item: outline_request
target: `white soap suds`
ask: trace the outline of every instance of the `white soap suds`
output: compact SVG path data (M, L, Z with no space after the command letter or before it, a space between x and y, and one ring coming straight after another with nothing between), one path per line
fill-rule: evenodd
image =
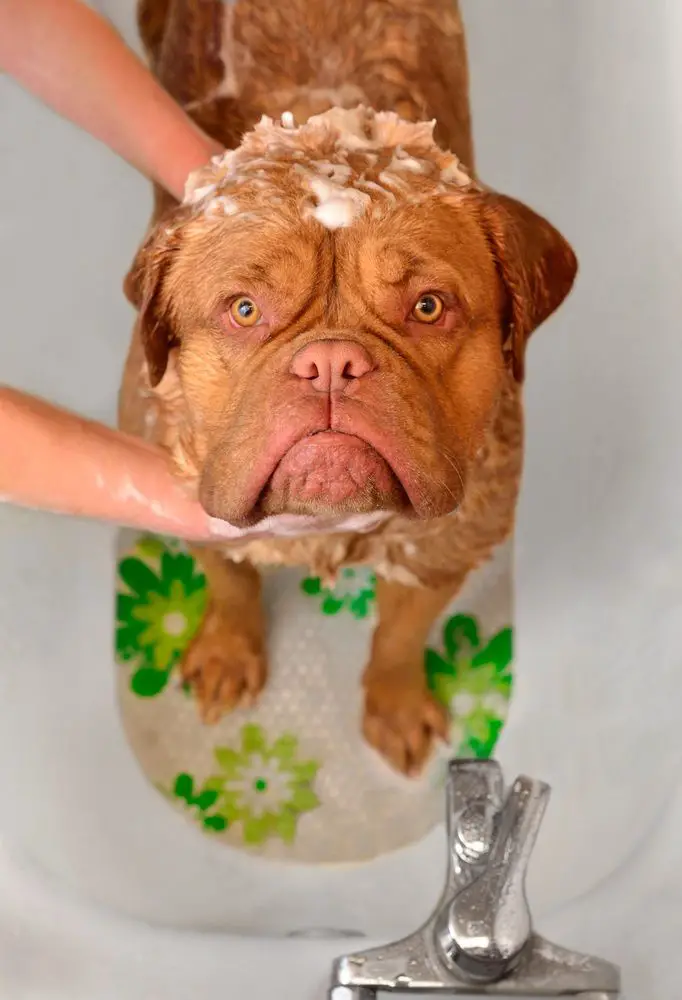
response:
M184 202L187 204L196 204L215 193L216 189L216 184L208 184L203 186L189 189L186 188ZM188 178L187 184L190 184L190 178Z
M353 223L357 216L356 205L349 200L338 197L326 201L315 208L312 213L312 217L327 229L331 231L341 228L347 228Z
M328 229L333 230L350 226L365 210L370 203L369 195L352 187L344 187L325 178L313 177L310 182L310 186L317 203L311 214L321 224Z
M403 177L397 176L389 170L379 172L378 179L380 184L390 189L395 189L402 193L409 194L412 190L410 182Z
M313 116L308 120L308 126L313 127L320 126L329 131L333 130L337 133L339 145L348 150L354 151L365 150L374 150L380 147L380 143L370 126L371 119L367 114L367 109L360 105L356 108L350 109L335 107L321 114Z
M412 157L406 156L399 159L394 158L391 163L389 169L405 170L417 173L425 173L424 162Z
M234 14L235 0L222 0L224 8L220 47L218 54L223 67L223 74L217 85L202 97L183 105L186 111L193 110L222 98L229 98L238 96L239 90L237 75L237 51L234 35Z
M374 193L394 203L396 202L396 198L395 193L379 183L361 178L355 182L355 186L362 190L372 193Z
M207 216L230 216L235 215L239 212L239 208L237 204L233 199L223 195L218 195L210 200L204 209Z
M401 170L421 174L429 172L432 167L432 162L421 159L418 159L405 152L399 145L395 151L388 167L389 171Z
M408 145L423 152L429 152L435 145L434 134L436 119L418 122L413 122L402 119L394 112L384 111L375 114L376 130L379 138L383 146L392 147L404 146Z
M356 515L340 518L330 518L288 514L284 514L266 518L246 529L241 529L223 520L209 517L209 531L213 538L226 541L247 539L251 540L264 539L275 537L294 537L307 534L348 532L357 533L368 533L392 515L386 512L377 512L369 514Z
M112 491L113 499L123 502L131 500L143 508L147 508L154 515L171 523L182 525L182 519L176 516L164 506L162 502L153 499L138 489L138 488L130 478L126 478L121 483L117 490Z
M292 112L284 112L277 122L264 115L236 149L214 157L208 165L190 175L186 184L184 204L204 209L207 215L237 215L242 207L227 197L223 204L216 200L239 187L268 190L268 195L281 197L282 182L289 183L293 175L300 176L300 211L331 230L348 227L372 206L372 200L404 198L413 203L448 194L449 187L470 188L477 187L455 155L439 148L434 139L434 122L407 122L391 112L375 112L361 104L354 108L334 107L297 126ZM311 211L311 191L315 204Z
M144 416L144 429L143 440L151 441L158 421L158 417L157 406L151 405L145 409Z
M223 65L223 77L220 82L214 97L237 97L239 90L236 69L237 64L234 28L235 2L226 2L224 6L224 14L221 35L220 58Z
M334 163L328 160L315 160L311 165L312 169L322 174L335 183L347 183L351 180L353 172L349 164L345 163Z
M453 157L452 161L441 170L440 177L441 181L447 184L454 184L458 186L466 186L471 184L471 179L457 159Z

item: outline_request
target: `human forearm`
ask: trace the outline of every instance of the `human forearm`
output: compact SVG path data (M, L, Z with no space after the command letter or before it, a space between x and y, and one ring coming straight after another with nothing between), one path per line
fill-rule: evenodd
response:
M187 173L205 163L220 147L197 128L105 20L78 0L0 0L0 67L14 77L28 90L60 114L69 119L103 142L147 176L159 183L177 197L181 197Z
M210 521L200 505L187 497L173 478L164 455L161 451L137 439L55 407L43 401L12 389L0 387L0 500L55 513L74 515L118 523L154 532L201 540L209 536Z

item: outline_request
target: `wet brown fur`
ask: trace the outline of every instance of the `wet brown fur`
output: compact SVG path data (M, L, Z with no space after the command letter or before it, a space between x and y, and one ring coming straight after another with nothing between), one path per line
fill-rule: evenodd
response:
M432 621L454 596L466 577L512 530L522 462L521 382L526 339L559 304L571 288L576 268L573 252L550 225L513 200L485 193L472 200L471 216L486 238L471 246L494 318L485 327L500 361L471 368L461 421L484 406L486 418L462 445L468 472L459 508L448 516L414 520L397 514L370 534L339 534L246 542L230 550L228 563L221 551L198 550L213 595L207 619L184 664L206 722L259 694L266 672L257 564L303 565L328 578L346 563L372 563L381 577L377 594L380 619L366 676L365 736L400 771L416 774L427 759L435 737L445 737L448 719L427 693L422 666L423 645ZM217 0L140 0L139 25L151 67L165 87L209 134L231 149L264 113L273 117L292 110L299 121L339 104L395 111L410 121L437 118L436 139L473 170L465 40L458 5L451 0L339 0L241 0L232 7ZM153 436L172 450L188 405L182 395L154 396L150 391L142 337L144 316L134 332L120 396L120 425L147 438L154 423ZM144 313L144 287L154 263L143 251L126 281L127 294ZM171 196L156 188L153 224L176 210ZM212 404L209 383L196 366L184 378L197 379L209 410L219 408L218 395ZM166 289L167 302L183 293ZM434 381L433 394L445 391ZM188 306L184 322L192 323Z

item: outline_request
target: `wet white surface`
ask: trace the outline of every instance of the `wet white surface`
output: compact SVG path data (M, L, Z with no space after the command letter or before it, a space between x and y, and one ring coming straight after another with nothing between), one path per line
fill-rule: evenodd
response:
M679 53L682 13L663 1L647 11L633 0L620 0L618 8L577 0L571 4L469 0L468 16L480 170L487 181L525 198L563 228L579 252L583 272L571 302L535 339L529 358L527 471L519 525L519 653L516 698L500 756L506 766L548 779L555 789L534 862L531 887L542 930L566 944L597 952L623 964L629 1000L678 998L676 948L682 893L679 703L682 617L678 390L682 359L678 297L682 210ZM116 713L110 651L113 536L109 529L0 508L0 760L0 999L5 1000L177 1000L215 993L310 1000L321 993L330 957L346 945L238 939L223 933L226 894L241 894L249 924L363 926L376 937L408 930L425 914L437 892L443 856L437 835L394 865L381 863L348 876L248 864L168 818L168 807L148 790L124 741ZM1 78L0 278L3 322L0 378L100 418L110 419L132 316L119 284L146 223L150 196L144 182L87 138L51 116ZM102 6L129 27L132 0L103 0ZM143 919L184 927L183 931L149 927Z

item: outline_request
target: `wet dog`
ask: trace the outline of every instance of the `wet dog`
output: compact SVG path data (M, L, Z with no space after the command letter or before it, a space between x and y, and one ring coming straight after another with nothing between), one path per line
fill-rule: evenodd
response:
M258 565L305 564L328 578L345 564L372 563L377 574L378 623L365 679L365 738L399 771L416 774L448 727L447 713L427 692L422 653L431 624L475 569L512 530L522 459L522 385L527 339L567 296L576 275L576 256L554 227L523 204L483 187L473 172L465 43L458 7L449 0L348 1L296 0L280 6L258 0L141 0L140 26L152 68L166 87L228 151L190 179L182 206L157 189L153 223L126 281L127 292L139 311L121 393L120 426L164 445L177 472L210 515L240 530L238 539L195 552L207 576L210 598L206 619L181 665L206 722L258 696L267 675Z

